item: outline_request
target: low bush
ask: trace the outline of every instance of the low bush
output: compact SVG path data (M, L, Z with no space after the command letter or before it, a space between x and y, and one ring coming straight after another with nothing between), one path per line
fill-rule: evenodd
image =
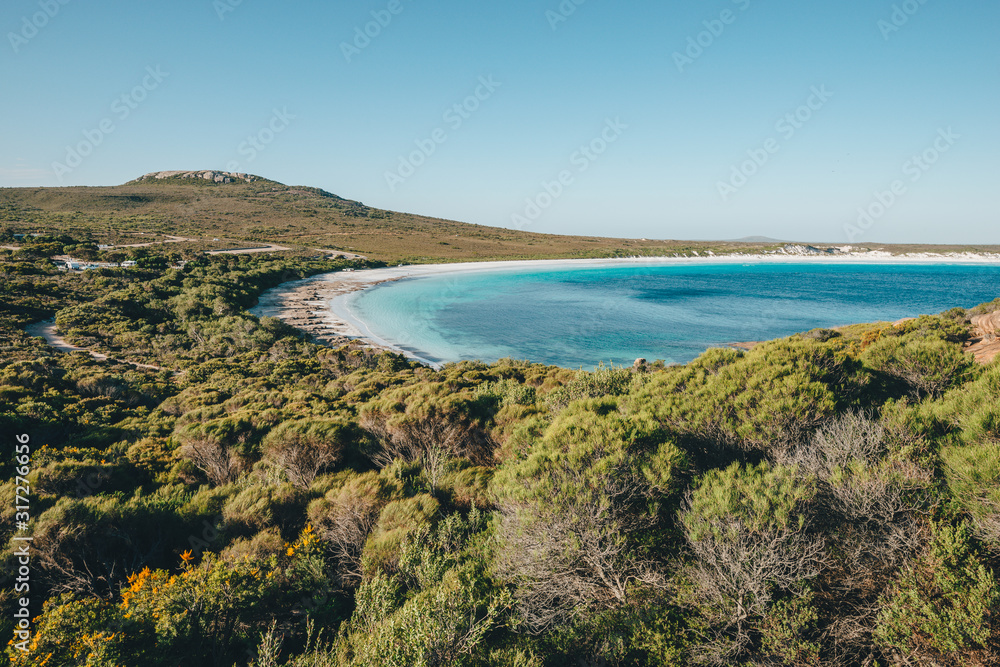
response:
M875 634L876 640L895 651L903 660L915 660L925 664L980 666L996 664L1000 656L996 649L996 641L1000 636L1000 591L994 575L977 555L973 544L971 527L966 524L956 526L940 525L936 527L927 552L901 573L899 581L883 602Z

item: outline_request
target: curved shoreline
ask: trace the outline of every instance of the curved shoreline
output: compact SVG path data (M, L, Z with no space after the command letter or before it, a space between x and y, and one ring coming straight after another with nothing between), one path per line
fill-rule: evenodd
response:
M1000 254L959 253L944 255L933 253L923 253L899 256L877 251L867 253L734 255L690 257L646 257L579 259L519 260L410 265L322 274L305 279L282 284L265 292L250 312L258 317L269 316L276 317L314 337L319 342L334 346L354 344L373 349L393 351L434 367L439 367L442 361L424 358L414 352L377 336L351 309L351 303L359 292L388 282L434 275L506 271L522 269L557 269L561 267L597 267L611 265L638 265L783 264L930 264L993 265L1000 264Z

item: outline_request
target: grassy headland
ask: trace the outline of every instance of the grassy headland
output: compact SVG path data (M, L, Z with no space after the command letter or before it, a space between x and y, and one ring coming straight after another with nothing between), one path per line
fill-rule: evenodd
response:
M413 263L478 260L688 255L694 252L720 254L757 252L777 249L784 244L627 239L551 235L482 226L372 208L313 187L288 186L262 178L228 183L177 177L147 178L112 187L0 188L0 232L64 234L102 244L119 245L148 241L151 236L169 234L198 239L195 243L179 244L171 250L181 252L268 242L289 246L306 254L318 249L340 250L391 263ZM894 252L953 251L1000 251L1000 246L875 246Z

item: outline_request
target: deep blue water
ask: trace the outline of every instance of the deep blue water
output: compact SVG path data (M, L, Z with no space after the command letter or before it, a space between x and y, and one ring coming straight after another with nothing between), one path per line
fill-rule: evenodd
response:
M742 341L766 340L816 328L936 313L957 306L970 307L1000 296L1000 265L838 264L759 264L614 265L451 274L404 279L355 294L348 307L375 335L432 362L478 359L489 361L509 357L575 368L592 368L600 362L630 365L637 357L685 363L709 347Z

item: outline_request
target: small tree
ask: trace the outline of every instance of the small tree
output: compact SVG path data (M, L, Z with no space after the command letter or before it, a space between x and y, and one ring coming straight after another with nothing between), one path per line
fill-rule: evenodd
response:
M805 584L819 575L826 563L823 538L809 533L805 505L815 498L815 485L801 478L795 468L762 465L743 468L735 464L726 469L709 471L686 501L680 517L692 560L684 573L691 586L688 596L702 618L704 641L694 651L697 661L708 664L729 664L747 657L758 642L774 646L781 642L769 641L768 628L780 630L785 643L801 642L795 652L814 653L814 649L801 634L804 624L789 626L788 622L778 622L782 616L809 619L809 605L802 605L809 592Z
M817 588L825 594L835 590L838 600L850 600L850 605L842 604L827 626L825 644L844 663L862 663L871 656L872 646L871 634L879 608L878 600L895 576L901 564L911 559L925 544L927 531L923 511L929 503L928 489L932 481L932 473L904 457L899 450L900 436L897 430L865 413L849 412L824 424L810 439L784 454L783 462L795 465L802 475L809 477L817 487L818 516L822 516L831 558L830 566L817 583Z
M450 457L464 457L480 464L491 463L495 444L478 419L470 413L478 404L474 399L433 396L404 396L405 403L382 400L366 406L360 414L360 424L373 437L374 445L367 454L378 467L385 467L398 458L409 462L419 462L436 450L438 455L443 452ZM439 391L433 387L424 391Z
M344 586L356 586L363 577L362 556L366 542L377 524L381 511L390 500L396 496L397 489L372 471L354 477L340 488L332 490L324 498L316 500L309 506L308 515L319 536L326 542L337 565L338 578Z
M214 485L222 485L233 481L242 467L240 460L224 445L211 435L202 433L196 433L182 439L180 454L205 474Z
M923 505L924 500L922 492L931 483L931 473L915 464L899 457L889 457L889 435L881 422L861 412L849 412L829 422L815 432L812 438L781 457L784 463L794 465L819 482L830 510L855 526L863 526L875 533L880 544L866 545L882 551L888 545L884 539L894 524L906 525ZM899 557L909 557L910 553L904 550L903 554L885 555L895 563Z
M308 487L322 470L336 463L341 457L348 428L344 423L334 420L303 419L284 422L274 429L263 440L264 459L283 471L292 483L303 488Z
M526 461L511 464L493 479L501 514L496 545L498 571L517 586L515 596L523 622L532 633L577 621L590 612L624 605L633 584L660 587L664 580L642 543L659 520L659 502L673 492L677 470L683 463L683 456L652 420L629 418L618 413L616 400L607 398L573 403L560 414Z

